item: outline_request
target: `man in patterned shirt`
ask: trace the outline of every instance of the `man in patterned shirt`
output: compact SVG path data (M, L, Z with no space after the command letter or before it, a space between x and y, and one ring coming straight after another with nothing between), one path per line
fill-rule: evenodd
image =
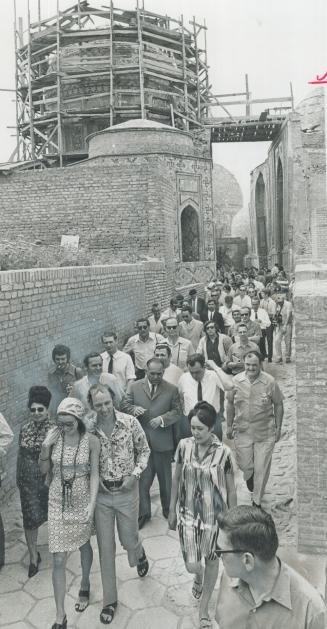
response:
M143 577L147 574L149 566L139 535L138 526L139 493L138 482L141 472L146 468L150 452L145 434L136 417L114 410L113 395L109 388L100 384L95 384L89 390L89 404L96 414L96 424L94 431L100 441L100 483L95 512L95 519L97 538L99 548L103 594L103 607L100 617L102 623L109 624L113 619L117 605L117 591L115 561L115 520L121 545L127 550L129 565L137 567L138 576Z

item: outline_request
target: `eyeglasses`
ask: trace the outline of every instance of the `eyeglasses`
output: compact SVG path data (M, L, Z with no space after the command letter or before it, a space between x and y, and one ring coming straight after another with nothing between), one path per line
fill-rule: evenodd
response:
M42 413L46 410L45 409L44 407L33 407L35 408L31 408L30 411L32 413L36 413L36 412L41 414Z
M245 317L249 316L249 313L241 313L240 315L241 317Z
M148 326L146 325L144 326L138 326L138 330L147 330L148 328Z
M243 549L235 549L223 550L218 547L214 552L215 556L218 558L225 554L241 554L247 552L249 552Z
M167 331L168 330L172 330L177 328L177 325L173 326L166 326Z

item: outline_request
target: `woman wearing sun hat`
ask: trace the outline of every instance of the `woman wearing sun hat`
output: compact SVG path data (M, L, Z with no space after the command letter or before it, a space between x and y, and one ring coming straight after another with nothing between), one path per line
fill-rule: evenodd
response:
M42 473L48 473L51 469L52 477L49 492L48 527L49 535L49 550L53 555L53 580L57 619L51 629L67 629L67 620L64 605L66 586L65 571L68 552L80 549L81 554L82 578L80 596L88 601L89 593L89 575L93 557L90 543L95 505L99 482L99 441L95 436L86 432L83 420L85 412L83 404L77 399L68 397L61 402L57 410L56 428L49 433L43 443L39 461Z

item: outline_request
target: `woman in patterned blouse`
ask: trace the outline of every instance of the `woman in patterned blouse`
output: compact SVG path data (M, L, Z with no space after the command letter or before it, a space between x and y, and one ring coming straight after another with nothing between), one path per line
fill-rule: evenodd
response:
M176 530L177 520L181 547L187 571L194 574L192 593L195 598L201 599L199 612L201 629L212 627L208 614L208 606L218 574L218 560L215 555L219 530L217 516L228 507L236 505L236 495L230 450L213 433L216 417L216 412L213 406L201 400L189 414L192 436L181 440L176 451L176 467L173 482L168 522L171 529ZM179 512L177 519L176 506L178 500ZM203 568L203 558L206 564Z

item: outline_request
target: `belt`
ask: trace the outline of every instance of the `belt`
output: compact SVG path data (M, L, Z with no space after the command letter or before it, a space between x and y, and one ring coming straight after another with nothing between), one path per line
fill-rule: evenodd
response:
M106 480L102 480L102 482L105 488L109 490L110 489L117 488L121 487L123 483L123 479L119 480L113 481Z

